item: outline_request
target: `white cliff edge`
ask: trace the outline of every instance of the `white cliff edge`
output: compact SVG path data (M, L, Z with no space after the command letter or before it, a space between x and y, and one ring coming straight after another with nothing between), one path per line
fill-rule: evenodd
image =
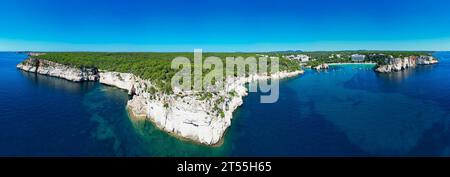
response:
M53 62L45 60L41 60L35 59L30 58L17 65L17 68L30 72L34 72L40 74L47 75L60 78L64 78L64 79L76 82L85 81L94 81L98 80L98 69L83 68L77 69L79 68L74 68Z
M100 83L120 88L128 91L128 93L134 97L126 103L129 112L133 118L149 119L159 128L176 136L206 145L215 145L219 143L228 128L231 124L232 115L235 110L243 104L243 97L249 94L244 84L263 79L279 79L296 76L304 73L301 70L293 72L279 72L270 76L262 75L252 75L248 77L242 77L235 79L230 78L226 79L226 89L217 93L211 93L207 99L203 99L198 94L180 91L176 91L172 94L152 93L148 90L152 85L151 81L144 80L130 73L123 73L104 71L100 71L96 69L79 68L75 68L45 60L37 59L28 59L16 66L22 70L66 79L72 81L78 82L83 81L99 81Z
M385 59L385 64L381 65L377 65L375 71L381 73L387 73L401 71L409 68L413 68L417 66L418 65L428 65L437 64L438 60L431 56L418 56L420 57L413 56L401 58L394 58L390 55L389 57Z

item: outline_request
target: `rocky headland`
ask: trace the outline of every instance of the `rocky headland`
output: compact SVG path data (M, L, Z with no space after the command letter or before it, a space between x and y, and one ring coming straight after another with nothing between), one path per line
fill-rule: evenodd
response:
M413 68L417 66L418 65L428 65L437 64L438 60L431 56L412 56L401 58L395 58L391 56L388 56L385 60L383 64L378 64L376 67L375 71L381 73L385 73L396 72L404 70L409 68Z
M91 81L95 81L122 89L126 90L132 97L127 104L127 109L132 117L142 119L149 119L159 128L173 135L199 143L207 145L215 145L219 143L227 129L231 124L233 113L237 108L243 104L243 97L247 95L248 91L244 84L251 82L264 79L279 79L296 76L304 72L301 70L290 72L284 71L269 75L258 75L256 74L245 77L229 78L225 79L226 90L213 93L205 93L201 94L192 92L174 91L174 93L169 94L154 92L150 88L154 85L151 81L142 79L130 73L123 73L100 70L96 68L76 68L46 60L33 58L30 58L17 65L17 68L26 71L65 79L76 82Z

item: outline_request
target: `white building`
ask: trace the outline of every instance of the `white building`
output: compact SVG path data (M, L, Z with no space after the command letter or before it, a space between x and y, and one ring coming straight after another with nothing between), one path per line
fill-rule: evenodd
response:
M308 55L304 55L302 54L300 55L294 55L284 56L287 58L291 60L299 60L297 61L302 62L304 63L309 62L310 58Z
M353 54L351 57L353 62L363 62L364 61L366 56L364 55L357 54Z

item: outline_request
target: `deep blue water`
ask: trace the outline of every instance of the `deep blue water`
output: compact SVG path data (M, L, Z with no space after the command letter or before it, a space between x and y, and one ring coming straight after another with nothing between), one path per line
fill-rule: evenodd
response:
M125 107L128 96L124 91L92 82L74 83L61 79L27 73L16 69L15 66L27 56L12 53L0 53L0 132L0 156L450 156L450 53L435 53L440 60L440 64L432 66L424 66L394 74L378 74L372 71L373 66L361 65L334 66L326 72L307 71L303 76L282 81L280 85L280 100L274 104L259 104L260 93L252 93L244 99L244 105L236 111L232 125L226 135L224 144L220 147L208 147L178 140L155 128L150 122L133 120L128 117Z

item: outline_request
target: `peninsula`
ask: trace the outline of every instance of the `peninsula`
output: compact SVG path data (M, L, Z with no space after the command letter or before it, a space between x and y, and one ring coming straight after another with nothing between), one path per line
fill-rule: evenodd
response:
M171 87L170 80L177 71L171 68L171 62L175 57L182 56L192 59L193 53L94 53L75 52L71 53L31 53L27 59L16 66L20 69L26 71L65 79L76 82L95 81L125 90L132 96L126 105L131 117L139 119L149 119L159 128L173 135L199 143L207 145L217 145L230 125L234 112L243 102L242 98L249 93L244 84L263 79L279 79L296 76L304 72L299 68L299 63L288 59L281 58L279 62L279 72L273 73L262 73L248 74L234 78L228 77L223 80L226 89L218 92L206 92L198 93L181 91ZM236 56L244 57L257 56L253 53L205 53L206 56L215 56L222 58Z

